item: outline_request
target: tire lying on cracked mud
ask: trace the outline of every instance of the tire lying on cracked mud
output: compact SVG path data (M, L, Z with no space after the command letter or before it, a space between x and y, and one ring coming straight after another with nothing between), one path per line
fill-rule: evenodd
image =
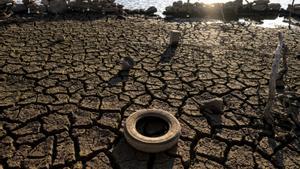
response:
M129 116L126 120L124 131L125 138L130 145L136 149L141 151L151 153L155 153L165 151L171 148L177 144L179 137L181 133L181 127L179 121L171 114L165 111L157 109L144 109L135 112ZM142 132L144 128L146 131ZM158 133L153 132L156 130Z

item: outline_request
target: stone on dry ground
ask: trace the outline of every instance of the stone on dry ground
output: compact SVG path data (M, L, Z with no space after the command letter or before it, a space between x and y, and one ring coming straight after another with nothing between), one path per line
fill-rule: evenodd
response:
M94 16L89 16L90 20L80 20L81 16L68 16L61 20L36 21L2 24L0 28L0 168L140 168L196 168L296 168L300 166L299 151L299 135L293 132L298 130L278 103L274 108L276 121L274 134L270 134L260 117L268 95L268 80L274 51L277 44L277 29L268 29L252 26L194 23L167 23L160 20L134 18L118 21L111 19L93 19ZM169 111L177 117L182 125L182 134L177 147L167 152L153 155L136 151L125 142L122 134L125 118L135 111L143 108L159 108ZM289 47L288 62L289 69L286 77L287 85L295 91L300 92L299 80L300 68L300 61L295 58L296 48L300 41L299 35L296 31L281 29L285 34L286 43ZM224 101L223 114L214 114L202 111L193 100L202 101L220 96ZM168 35L170 31L178 28L183 34L182 43L176 49L168 50ZM135 59L135 66L129 72L121 73L120 60L126 56ZM56 42L57 36L64 34L64 41Z

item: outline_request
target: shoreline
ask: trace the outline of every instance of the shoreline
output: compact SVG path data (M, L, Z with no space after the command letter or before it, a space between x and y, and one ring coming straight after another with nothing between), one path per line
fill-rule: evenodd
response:
M136 15L145 15L145 17L158 17L167 20L174 20L191 18L191 20L219 20L225 22L237 22L243 20L250 20L250 22L255 22L263 26L263 22L272 20L274 21L281 17L286 18L288 15L289 8L285 9L281 8L279 4L265 2L267 3L254 3L242 4L242 1L237 0L224 3L215 3L212 7L204 3L183 3L182 1L174 2L172 6L166 7L164 17L157 15L157 8L153 6L146 10L140 9L135 9L131 10L127 9L123 9L124 5L117 4L113 1L102 2L100 6L95 7L88 3L82 3L82 7L78 6L81 3L71 2L73 3L67 2L58 10L52 9L56 4L51 8L43 5L32 3L27 6L23 4L18 4L8 8L13 11L13 17L17 17L15 15L38 17L42 17L47 16L44 18L51 17L52 14L59 15L63 15L78 12L78 13L85 12L89 13L92 11L101 15L112 14L124 19L128 16ZM296 12L291 16L295 19L293 23L296 27L300 25ZM273 23L274 26L285 26L283 21L280 23ZM34 12L31 14L27 14L27 7L29 11ZM257 9L255 12L252 8L253 4ZM194 10L195 16L189 13ZM266 8L263 11L262 7ZM11 12L8 17L12 14Z
M68 12L57 16L53 15L15 15L11 17L4 20L0 20L0 23L3 25L26 22L43 21L67 20L69 20L90 21L109 18L119 20L118 16L114 14L110 15L103 15L96 12L83 13L73 12ZM166 22L179 22L177 23L186 22L203 22L210 23L231 24L229 23L238 24L251 24L251 25L260 27L273 29L282 28L288 28L288 25L278 24L271 24L272 26L264 25L264 21L263 23L256 21L244 19L241 19L237 21L225 21L225 22L219 19L209 18L178 18L170 19L162 18L158 16L148 16L137 14L130 14L125 17L120 19L121 20L129 18L141 18L146 20L149 19L153 19L160 20ZM299 23L296 21L291 24L293 30L300 30L300 28Z

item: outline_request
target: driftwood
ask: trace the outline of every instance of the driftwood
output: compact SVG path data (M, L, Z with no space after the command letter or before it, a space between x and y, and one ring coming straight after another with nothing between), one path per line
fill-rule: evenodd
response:
M271 73L269 83L269 97L266 106L264 110L264 118L268 124L273 125L274 121L274 119L272 115L272 107L275 101L276 97L276 83L278 79L279 78L277 77L282 78L284 74L282 73L286 73L287 69L287 65L285 56L284 56L286 51L286 47L283 41L283 33L280 32L278 36L279 38L279 42L275 52L275 57L273 62L272 65ZM279 75L278 71L281 58L282 57L284 57L283 62L284 62L284 69L281 71L280 72L281 75ZM286 71L285 69L286 67Z
M276 88L278 93L281 92L281 93L284 92L284 75L286 74L288 70L287 61L287 55L286 55L288 50L287 46L284 44L283 43L282 55L282 59L283 67L278 73L278 75L276 81ZM279 90L283 89L282 91Z

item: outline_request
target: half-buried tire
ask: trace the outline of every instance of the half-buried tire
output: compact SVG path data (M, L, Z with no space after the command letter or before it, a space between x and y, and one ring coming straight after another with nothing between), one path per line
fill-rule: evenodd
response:
M178 141L179 137L181 133L181 129L179 121L171 114L165 111L157 109L144 109L136 112L132 114L127 118L125 126L124 134L127 141L130 145L136 149L144 152L153 153L161 152L169 149L176 145Z

